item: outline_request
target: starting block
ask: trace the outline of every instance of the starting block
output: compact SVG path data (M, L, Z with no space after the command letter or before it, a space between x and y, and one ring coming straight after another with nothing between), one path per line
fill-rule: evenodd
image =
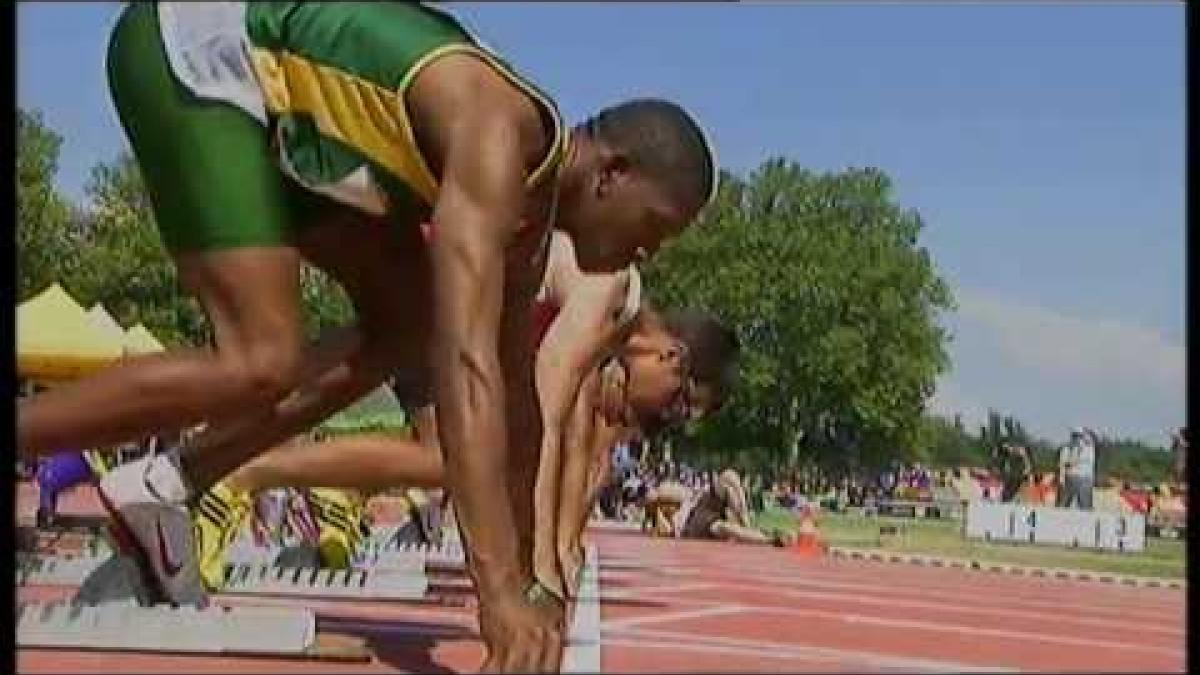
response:
M78 585L113 556L109 553L86 553L74 556L61 556L22 552L16 552L16 577L17 585Z
M439 546L428 544L404 543L388 543L366 542L360 549L359 558L362 565L371 567L379 565L391 567L405 565L405 559L418 561L426 569L459 570L465 569L465 553L461 545L452 542Z
M236 594L266 594L311 597L331 597L380 600L387 599L418 599L424 597L429 583L423 574L414 574L406 570L370 569L288 568L245 564L228 566L222 592Z
M460 570L465 568L465 554L460 543L450 542L442 546L395 541L391 539L374 537L365 541L358 547L352 566L356 568L422 571L428 568ZM289 547L273 546L258 546L246 538L240 538L231 545L226 558L231 565L269 565L285 567L294 567L282 563L280 557Z
M598 559L597 551L594 545L590 545L586 548L584 565L581 569L573 616L568 630L567 641L561 666L561 673L601 673L601 626Z
M334 569L311 567L283 567L261 564L229 564L226 569L226 582L222 592L241 594L262 594L295 596L376 599L420 599L426 594L428 586L423 567L379 567L372 569ZM124 555L64 557L18 553L17 584L80 586L74 601L88 605L131 602L145 606L153 603L153 597L143 581L138 563Z
M465 551L461 540L456 537L446 537L441 545L403 541L397 538L395 528L379 528L374 531L370 537L364 539L358 546L357 557L363 560L365 564L375 564L387 560L392 556L415 556L423 558L426 566L447 569L465 569Z
M77 529L69 530L49 530L23 526L17 527L16 550L41 553L65 553L78 554L86 552L97 553L103 550L111 550L103 533L99 531Z
M19 647L218 654L267 655L301 658L329 658L361 661L371 658L363 642L351 643L342 636L321 636L317 634L315 614L308 609L267 607L205 608L159 606L145 607L119 605L89 606L65 602L20 604L16 612L16 642Z

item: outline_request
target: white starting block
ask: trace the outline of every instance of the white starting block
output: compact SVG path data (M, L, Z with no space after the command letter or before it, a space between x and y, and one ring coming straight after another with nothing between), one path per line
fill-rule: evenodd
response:
M396 570L404 569L422 573L427 562L424 555L415 550L392 549L388 551L381 551L370 553L357 553L351 567L359 569L385 568ZM280 555L289 547L276 545L266 546L258 546L246 538L240 538L231 545L226 558L228 565L260 565L284 567L293 567L297 566L279 562ZM311 563L301 566L312 567Z
M22 552L16 552L16 585L78 585L108 560L113 555L107 552L100 554L88 554L76 556L60 556Z
M402 543L373 540L366 541L360 546L358 558L364 566L404 564L396 562L406 557L420 559L426 569L465 570L465 552L460 542L449 541L440 547L428 544Z
M1145 517L1140 514L1075 509L1007 503L972 501L968 505L964 531L967 537L996 541L1007 541L1057 545L1124 552L1142 552L1145 547Z
M429 584L423 573L414 573L410 570L366 569L288 568L259 565L229 565L227 569L225 584L221 593L242 594L264 594L309 597L329 597L379 600L418 599L424 597Z
M207 608L142 607L122 605L87 606L65 602L18 604L16 615L17 646L29 648L59 648L187 653L251 654L304 656L310 654L316 642L316 622L314 613L308 609L267 607Z
M424 597L429 585L422 567L414 567L402 561L395 566L381 566L371 569L334 569L310 567L287 568L261 564L231 564L226 567L226 583L222 591L228 593L371 599L418 599ZM53 556L18 553L17 584L81 586L75 600L88 605L130 601L144 605L150 602L149 592L145 589L137 564L125 557L116 555L63 558Z
M588 545L585 554L585 563L581 570L579 583L577 589L577 597L561 666L561 673L601 673L600 605L598 555L594 545Z
M355 554L352 566L361 569L383 569L421 571L432 568L437 569L460 570L465 568L465 554L460 544L452 542L440 547L427 544L389 542L373 539L362 542ZM227 563L237 565L278 565L277 558L287 548L275 545L263 547L243 538L235 541L227 553Z

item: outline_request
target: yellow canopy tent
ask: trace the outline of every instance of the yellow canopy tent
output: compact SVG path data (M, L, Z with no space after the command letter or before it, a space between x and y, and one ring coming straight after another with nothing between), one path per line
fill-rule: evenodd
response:
M55 284L43 292L17 307L17 341L18 375L38 380L58 380L74 378L100 370L120 358L122 354L121 341L100 328L61 286Z
M131 356L165 351L165 347L161 344L149 330L139 323L124 333L123 342L125 353Z

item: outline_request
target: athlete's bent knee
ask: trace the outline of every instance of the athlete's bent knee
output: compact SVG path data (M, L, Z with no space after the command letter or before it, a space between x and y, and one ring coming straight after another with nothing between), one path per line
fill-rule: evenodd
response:
M300 363L300 351L298 347L284 344L258 346L230 358L225 358L224 368L240 395L248 399L274 401L283 398L295 386Z

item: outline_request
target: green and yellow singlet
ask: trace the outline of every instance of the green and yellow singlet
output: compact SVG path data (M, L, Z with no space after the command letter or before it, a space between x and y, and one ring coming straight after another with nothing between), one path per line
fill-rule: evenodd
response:
M405 107L405 96L419 72L441 56L466 53L483 61L535 102L554 138L545 157L527 179L530 187L556 175L565 151L568 136L554 102L516 73L448 13L420 2L228 2L219 10L196 10L181 2L161 13L164 40L176 74L198 94L225 99L251 112L269 127L281 170L306 188L374 215L428 211L436 201L439 182L419 148ZM207 44L216 44L199 31L223 32L227 42L241 42L240 49L227 47L215 57ZM245 80L232 84L203 82L221 68L233 74L225 80ZM254 77L243 76L240 64L229 65L231 60L244 61ZM202 68L188 65L207 58ZM187 18L172 22L169 14Z

